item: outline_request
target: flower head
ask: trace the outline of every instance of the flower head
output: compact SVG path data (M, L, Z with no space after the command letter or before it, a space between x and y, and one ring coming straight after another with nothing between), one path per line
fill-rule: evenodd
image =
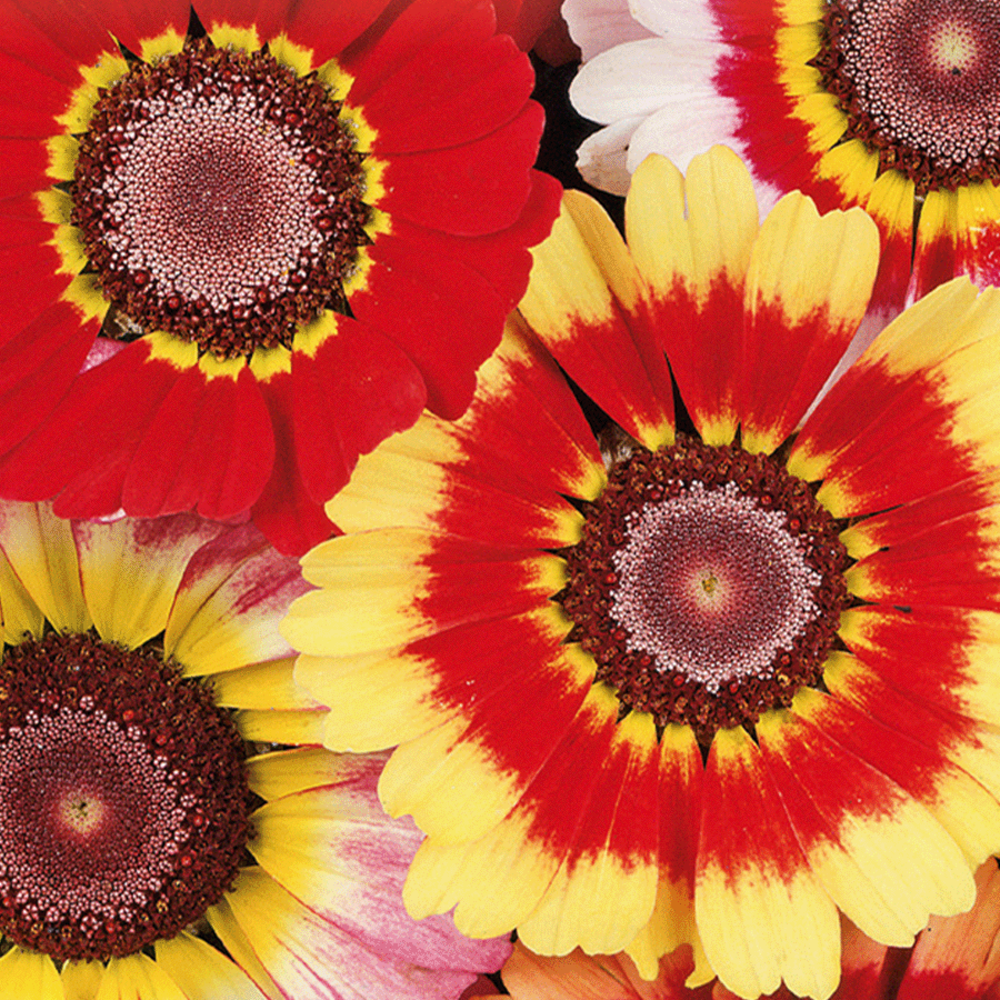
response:
M0 186L0 250L14 279L2 303L5 429L0 437L0 495L25 500L56 498L60 516L157 515L192 510L221 520L247 512L282 551L302 551L332 530L320 506L346 482L358 455L415 419L425 404L447 418L460 414L472 395L475 368L497 344L505 314L524 290L530 258L525 247L543 237L556 210L556 184L531 170L541 128L541 109L528 100L533 78L528 58L496 30L491 6L471 1L265 2L252 18L211 0L192 10L185 3L158 0L126 15L98 5L5 4L0 138L6 167Z
M336 755L317 746L324 708L294 688L291 653L275 627L291 599L308 589L293 559L278 555L252 525L229 528L186 514L148 521L123 518L107 524L56 519L46 504L0 504L0 610L3 646L0 683L0 987L27 1000L92 1000L107 996L170 1000L183 996L208 1000L364 996L412 1000L452 1000L482 968L495 968L510 950L507 941L468 942L444 918L419 926L405 914L401 897L403 878L421 837L412 823L392 821L382 811L374 790L385 756Z
M995 246L1000 235L1000 128L1000 9L970 0L810 0L804 3L738 4L723 0L594 4L591 0L567 0L564 14L588 61L573 84L571 96L578 111L606 126L580 148L580 169L594 184L624 193L629 175L649 152L660 152L685 165L692 154L717 141L732 146L745 160L766 203L797 188L813 197L822 211L860 204L879 225L884 250L871 308L881 325L904 305L957 274L967 274L982 287L1000 282Z
M429 415L367 457L328 510L347 533L312 550L302 566L318 590L297 599L282 630L301 655L295 675L318 699L335 706L324 738L327 746L371 751L398 745L379 783L389 813L411 813L428 835L411 868L404 899L416 915L452 909L459 929L476 937L517 928L520 941L539 953L628 951L646 976L655 976L659 956L689 943L698 968L747 998L779 987L825 999L839 977L839 910L880 943L908 946L930 913L957 913L973 903L973 870L1000 840L996 676L1000 552L995 538L998 294L957 279L899 317L802 422L865 312L879 246L873 222L858 209L821 216L805 196L786 196L760 226L750 176L732 153L720 147L692 161L686 181L668 161L652 156L636 174L626 207L627 246L592 199L570 192L550 238L536 250L530 286L465 418L451 426Z

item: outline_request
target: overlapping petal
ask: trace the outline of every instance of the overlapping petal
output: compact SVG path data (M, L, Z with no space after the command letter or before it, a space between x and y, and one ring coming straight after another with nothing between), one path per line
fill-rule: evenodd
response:
M8 167L0 184L0 251L18 293L3 297L0 400L12 415L0 437L0 496L36 500L57 496L61 516L107 516L119 509L143 517L193 510L219 520L247 512L282 551L301 552L333 531L320 506L347 482L358 456L413 422L426 404L448 419L462 413L472 395L475 370L497 344L505 314L524 291L530 260L526 248L546 235L556 210L558 184L532 170L542 124L540 108L528 100L534 78L527 57L497 27L492 5L465 0L417 0L390 8L385 0L328 5L271 0L250 6L207 0L194 11L211 40L251 52L263 47L301 78L316 73L330 88L361 154L367 220L364 241L344 278L342 315L327 307L295 332L287 347L258 347L221 361L178 335L147 329L130 332L116 352L103 349L122 303L108 301L90 272L69 196L50 185L73 181L80 135L86 133L99 93L130 70L114 43L148 62L179 51L189 24L189 5L165 0L136 11L124 4L76 7L4 0L0 137Z
M452 425L430 417L360 461L355 479L327 508L348 533L317 548L303 565L317 591L298 599L282 629L300 655L295 678L331 709L323 740L334 749L395 749L380 782L380 798L392 814L411 814L428 836L414 859L403 895L417 916L454 910L458 928L476 937L516 928L526 946L548 953L627 950L641 975L653 978L662 956L685 945L692 988L716 975L745 998L781 988L825 1000L837 986L843 913L880 942L907 946L931 913L954 914L972 904L974 867L1000 846L995 657L996 484L992 411L994 302L965 281L950 284L895 322L815 410L809 411L865 313L879 237L859 210L820 216L809 199L791 195L759 226L750 178L730 151L716 150L693 161L687 176L654 157L637 170L628 202L627 249L599 210L579 195L568 196L549 241L535 250L536 274L467 414ZM852 565L843 576L853 604L841 614L836 647L821 664L822 678L746 725L704 732L686 724L654 725L650 713L624 709L560 605L586 504L601 497L606 481L593 437L545 349L601 411L592 420L609 466L639 440L653 451L673 440L675 421L689 418L708 445L736 446L785 465L836 519ZM664 355L686 412L675 418Z
M747 162L762 204L768 208L783 194L800 189L811 196L822 211L860 205L879 226L883 246L864 340L910 303L956 275L967 274L980 288L996 284L999 205L995 175L988 168L939 182L910 150L893 149L880 161L880 140L859 136L865 114L881 115L890 134L895 120L920 117L919 109L892 106L895 95L885 94L886 107L875 113L862 101L858 118L855 94L840 95L825 79L817 56L831 44L826 2L745 4L726 0L700 0L681 4L609 2L600 8L570 0L565 13L572 35L582 44L584 64L570 91L575 108L605 127L581 146L577 162L586 179L600 187L624 195L629 177L650 153L666 154L684 169L693 155L718 142L730 146ZM883 33L877 60L897 62L904 58ZM933 30L915 14L899 31L918 34ZM927 96L928 119L938 111ZM896 72L908 78L912 67L900 66Z
M342 998L354 995L454 999L480 970L495 970L510 952L508 940L471 941L459 936L450 917L435 917L417 926L406 913L401 899L404 875L423 836L410 821L389 819L379 805L375 789L385 756L336 755L318 746L327 710L293 683L290 650L276 629L292 598L308 590L294 559L278 554L251 524L228 526L185 514L151 520L64 521L54 517L48 504L2 504L0 597L6 642L17 644L57 626L62 632L85 632L92 626L102 641L131 649L162 642L160 654L185 673L209 678L216 704L234 710L235 724L246 743L285 744L289 749L261 753L247 762L250 787L264 802L254 816L249 849L260 865L249 867L207 915L226 952L192 929L155 943L155 958L141 952L101 961L65 962L61 974L50 956L9 945L0 964L0 994L43 1000L272 1000L288 996Z

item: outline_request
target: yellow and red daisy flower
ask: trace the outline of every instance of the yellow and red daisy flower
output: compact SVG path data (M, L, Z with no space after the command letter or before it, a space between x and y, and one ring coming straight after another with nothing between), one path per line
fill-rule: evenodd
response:
M515 928L527 947L548 954L627 951L650 978L661 955L690 943L699 967L747 998L779 987L825 999L838 983L840 910L877 942L908 946L930 913L955 914L973 904L973 868L1000 845L998 490L1000 294L957 278L902 314L802 422L865 312L879 254L876 226L860 209L820 216L807 196L787 195L760 226L750 175L731 151L719 148L693 161L686 180L666 159L651 156L635 175L626 208L627 245L593 200L569 191L550 238L535 250L531 282L467 414L453 426L429 415L362 460L351 483L326 508L347 534L318 546L302 562L317 590L297 600L281 629L301 655L295 677L332 709L324 740L331 749L376 750L398 745L379 783L389 813L410 814L428 835L411 868L404 898L416 916L451 910L461 931L483 937ZM563 370L586 397L587 421ZM675 386L685 410L674 417Z
M377 802L376 783L386 756L335 755L318 745L326 710L294 686L292 652L276 629L291 599L309 589L292 558L279 555L251 524L228 528L187 513L153 520L120 519L110 524L60 520L43 504L0 503L0 885L0 993L24 1000L275 1000L356 996L401 1000L452 1000L483 970L494 970L510 952L508 940L470 942L457 934L449 917L418 924L405 913L400 890L421 835L412 822L391 821Z
M475 369L498 343L505 314L524 291L530 260L526 247L544 236L557 208L558 184L531 170L542 125L541 107L528 100L534 78L527 57L496 30L492 5L468 0L265 2L253 6L208 0L193 9L178 0L137 5L2 1L0 55L0 249L9 287L0 302L3 428L0 440L0 495L28 501L55 497L60 516L102 516L120 509L144 517L190 510L221 520L247 511L280 550L301 552L331 531L320 504L344 485L359 454L414 421L425 404L448 419L461 414L472 395Z
M866 938L849 921L843 920L843 967L841 984L830 1000L972 1000L991 1000L1000 994L1000 950L995 946L1000 929L1000 872L995 859L990 859L976 873L977 895L975 906L967 913L947 918L933 917L910 949L889 949ZM735 1000L733 993L717 981L697 988L685 987L685 979L691 968L690 949L683 948L661 960L656 980L645 981L625 954L589 957L578 951L559 958L536 956L518 942L502 971L503 983L513 1000ZM771 1000L791 1000L792 995L784 987L771 995ZM498 991L482 988L469 1000L478 1000Z
M943 281L965 273L981 286L1000 283L1000 9L974 0L772 0L608 1L568 0L565 15L588 60L570 91L578 111L607 126L581 146L581 171L598 186L618 188L649 152L665 153L684 167L692 154L720 141L742 155L766 201L798 188L813 197L822 211L860 204L879 224L884 249L871 307L881 323Z

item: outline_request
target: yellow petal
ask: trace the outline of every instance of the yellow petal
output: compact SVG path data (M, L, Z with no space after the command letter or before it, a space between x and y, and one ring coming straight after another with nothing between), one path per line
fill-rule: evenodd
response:
M112 958L108 964L95 1000L176 1000L189 1000L163 969L152 959L140 952L124 958Z
M295 659L289 657L207 676L214 693L216 704L229 708L293 710L323 708L323 704L310 697L306 690L295 683L294 676Z
M16 946L11 946L10 950L0 958L0 1000L64 1000L65 994L60 976L49 956L34 952L24 951Z
M150 520L123 518L111 523L75 522L73 528L80 564L80 575L84 597L98 633L102 639L135 648L164 631L176 590L191 555L205 542L219 534L219 526L185 515Z
M251 789L266 800L273 800L302 790L335 784L348 780L355 772L357 758L352 755L337 754L320 748L298 748L264 754L250 758L246 762L249 782ZM377 759L385 760L384 755L366 755L363 759L372 762Z
M85 631L93 624L82 595L77 552L69 522L55 517L49 504L31 504L0 501L0 545L9 560L14 571L32 599L52 625L61 630L75 632Z
M64 1000L93 1000L99 989L104 973L104 965L98 961L67 961L62 967L61 976L64 993Z
M187 933L182 933L172 939L157 941L155 949L157 963L182 990L187 1000L266 1000L264 995L235 963L218 949Z
M325 710L310 710L291 711L244 710L234 713L234 721L245 741L297 745L322 745L326 714Z

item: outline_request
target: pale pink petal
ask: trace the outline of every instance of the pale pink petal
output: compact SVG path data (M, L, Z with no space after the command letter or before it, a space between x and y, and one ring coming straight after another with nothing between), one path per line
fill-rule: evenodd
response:
M165 654L178 660L187 676L199 676L238 668L249 664L292 656L293 651L276 628L293 600L312 588L302 579L297 560L276 552L254 526L248 523L230 531L201 547L191 559L179 585L165 633L164 644Z
M401 894L407 871L423 836L409 817L391 820L380 804L375 788L387 755L333 755L343 770L336 784L296 792L274 800L257 810L251 820L258 835L249 847L260 864L277 882L329 922L375 951L423 968L496 971L511 952L508 938L472 940L457 933L450 916L432 916L416 922L405 911Z
M586 139L577 150L577 168L584 179L595 187L624 197L629 190L631 179L626 163L630 141L635 129L644 121L642 117L625 119L603 128Z
M704 0L631 0L630 5L632 16L649 31L657 35L670 35L683 36L689 39L708 39L718 36L718 28L710 13L709 6Z
M571 38L580 47L583 61L588 61L597 54L624 42L651 37L652 33L643 28L631 15L628 0L565 0L562 9L562 16L568 24Z

